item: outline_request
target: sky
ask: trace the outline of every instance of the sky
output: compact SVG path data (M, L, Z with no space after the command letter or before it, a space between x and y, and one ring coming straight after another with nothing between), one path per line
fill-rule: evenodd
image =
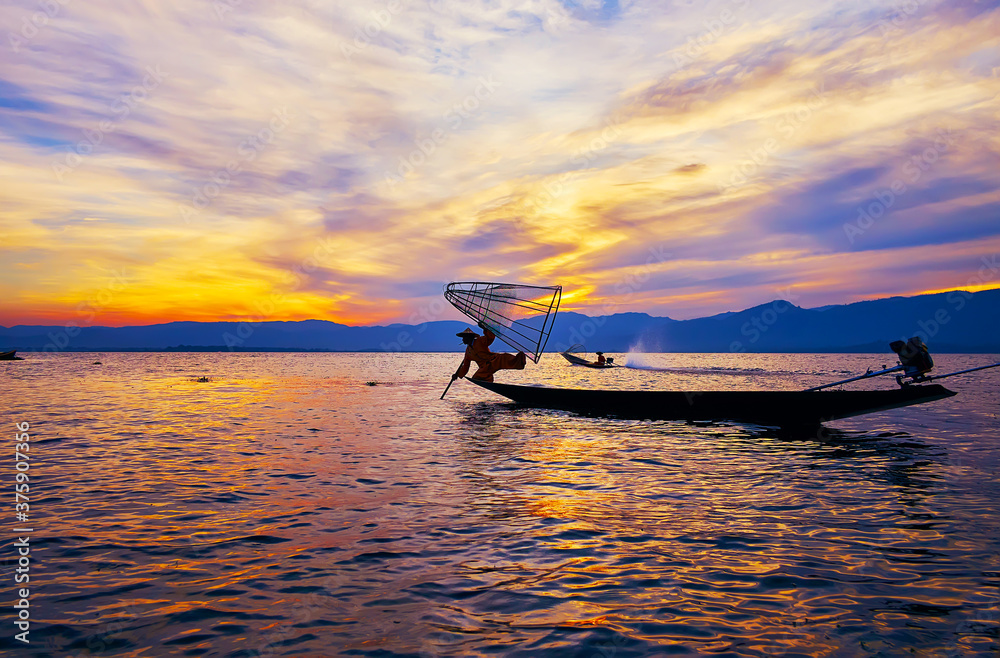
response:
M177 320L330 320L355 325L457 318L442 302L442 285L453 280L486 280L564 286L563 308L598 315L631 310L682 319L741 309L779 298L807 307L960 288L1000 288L1000 2L975 0L631 2L535 0L207 1L0 0L0 324L138 325Z

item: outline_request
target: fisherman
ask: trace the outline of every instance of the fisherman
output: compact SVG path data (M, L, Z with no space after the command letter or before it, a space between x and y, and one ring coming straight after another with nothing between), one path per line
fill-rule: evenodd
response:
M600 365L605 365L607 361L608 360L604 357L603 352L596 352L597 358L597 364Z
M920 377L931 370L934 364L927 347L918 336L914 336L904 343L903 341L893 341L889 346L899 357L900 364L904 367L904 375L915 379Z
M484 336L480 336L469 328L456 334L463 342L467 346L464 359L457 371L452 375L452 381L466 376L473 361L477 364L478 368L471 378L489 382L494 382L493 374L502 369L514 369L523 370L526 364L526 356L524 352L519 352L515 355L504 353L494 353L489 348L497 336L481 321L478 325L484 332Z

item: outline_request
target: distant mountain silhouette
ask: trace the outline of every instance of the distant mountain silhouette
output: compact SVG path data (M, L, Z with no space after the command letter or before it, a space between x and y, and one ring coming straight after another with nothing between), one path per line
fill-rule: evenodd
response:
M569 312L559 313L546 351L557 352L581 342L590 350L664 352L886 352L890 341L920 335L934 352L1000 352L1000 289L974 293L952 292L912 297L896 297L806 310L781 299L742 311L683 321L640 313L623 313L595 317ZM0 329L0 350L41 351L189 350L263 350L396 351L461 351L461 343L454 335L471 322L439 321L416 325L393 324L386 326L354 327L327 321L309 320L297 322L278 321L257 323L215 322L174 322L156 325L114 328L108 327L18 326Z
M668 325L658 336L664 351L820 352L825 351L859 352L885 351L890 341L918 335L936 352L1000 351L1000 289L975 293L953 292L911 297L898 297L811 309L804 309L780 300L736 313L730 313Z

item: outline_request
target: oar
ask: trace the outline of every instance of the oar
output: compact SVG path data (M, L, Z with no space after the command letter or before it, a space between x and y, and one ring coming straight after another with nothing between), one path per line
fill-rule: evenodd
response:
M450 388L451 384L456 380L452 379L442 394L440 398L442 401Z
M816 391L831 387L880 375L898 371L903 369L903 365L901 365L890 368L884 369L880 371L872 372L868 372L862 375L815 387L804 389L803 392L807 392Z
M922 378L917 381L924 382L935 380L972 372L996 367L1000 366L1000 363L977 367L955 372L942 375L939 375Z
M905 368L901 365L895 367L886 369L879 371L866 373L862 375L815 387L803 390L803 392L817 391L834 386L873 377L880 375L898 371ZM991 368L1000 367L1000 363L977 367L946 374L919 378L914 380L916 383L922 383Z

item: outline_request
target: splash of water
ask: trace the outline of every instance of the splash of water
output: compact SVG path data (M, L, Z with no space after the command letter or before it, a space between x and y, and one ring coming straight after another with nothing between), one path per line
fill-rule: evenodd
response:
M625 361L624 366L631 369L635 369L651 371L666 371L671 370L670 368L654 365L653 361L654 355L643 352L634 352L630 350L625 356Z
M640 335L630 346L628 351L625 356L625 362L623 365L627 368L650 371L669 371L673 369L655 364L656 356L662 353L661 345L659 340L645 335Z
M675 366L661 365L665 353L650 353L638 351L631 351L625 354L625 361L622 365L626 368L654 372L669 372L675 374L748 376L764 374L783 376L795 374L787 371L779 371L754 368L716 366L709 367Z

